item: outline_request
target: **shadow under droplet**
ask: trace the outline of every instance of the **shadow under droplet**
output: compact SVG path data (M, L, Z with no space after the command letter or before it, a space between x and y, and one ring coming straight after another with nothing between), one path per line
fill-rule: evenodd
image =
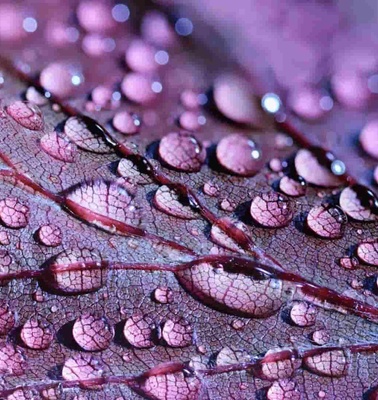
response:
M82 350L75 340L72 333L75 321L70 321L62 326L57 332L56 335L58 342L62 344L68 348L72 350L80 351Z

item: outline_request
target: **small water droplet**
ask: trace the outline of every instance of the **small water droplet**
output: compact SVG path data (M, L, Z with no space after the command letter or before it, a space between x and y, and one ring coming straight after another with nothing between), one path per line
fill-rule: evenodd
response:
M280 179L279 186L280 191L281 191L285 194L292 197L297 197L304 196L306 192L307 188L307 184L304 178L296 174L288 174L290 175L286 175Z
M229 198L225 198L220 201L219 207L223 210L229 212L233 212L237 208L237 204L231 199Z
M203 187L203 189L204 193L208 195L208 196L215 197L217 196L219 192L219 188L217 184L211 181L206 181Z
M320 205L312 208L309 212L307 216L307 225L314 234L321 237L331 239L342 238L347 220L347 219L342 209L336 206L326 205Z
M272 158L269 162L269 168L274 172L280 172L282 171L283 165L280 159L276 158Z
M10 330L14 327L15 323L15 316L14 312L9 309L9 305L4 302L5 301L0 301L0 336L3 335L7 335Z
M240 350L236 350L232 349L229 347L225 347L220 350L215 359L215 364L218 366L223 366L235 364L239 364L244 363L250 361L250 357L247 352Z
M261 361L261 378L271 380L276 380L290 378L301 365L301 360L294 357L288 356L278 360L271 360L271 357L280 352L284 351L284 349L272 349L267 351L264 357Z
M180 171L189 172L195 172L199 171L206 158L206 151L203 147L200 141L199 141L191 134L184 132L179 133L173 132L164 136L159 143L159 155L164 162L171 167Z
M301 400L301 394L297 385L293 380L283 379L278 381L274 382L267 392L267 400Z
M210 232L211 240L215 243L229 250L239 252L244 252L237 243L220 228L219 224L213 224ZM243 232L248 234L248 229L244 223L238 220L226 217L220 219L220 223L232 224Z
M317 315L318 313L316 307L312 305L305 302L296 302L292 307L290 311L290 317L293 323L298 326L305 327L310 326L315 324Z
M4 231L0 231L0 244L5 246L10 244L10 236L8 232Z
M0 286L3 286L9 283L9 277L8 279L9 274L16 271L18 267L17 266L16 262L15 262L13 254L12 254L6 250L0 250Z
M7 197L7 198L0 200L0 220L8 227L17 229L26 227L29 221L30 213L29 207L23 203L18 199L14 197Z
M349 187L343 189L340 195L339 202L340 206L347 215L356 220L361 221L373 221L377 220L378 216L378 199L376 195L368 188L358 184L356 184Z
M64 380L69 381L81 381L79 385L85 389L94 389L98 388L98 385L93 385L93 383L86 383L85 381L94 379L98 379L102 377L103 373L102 367L97 358L91 355L87 354L76 354L65 361L62 370L62 376Z
M173 301L173 291L168 287L161 286L161 287L156 288L153 293L154 300L159 303L161 304L165 304L172 303Z
M126 320L123 331L124 336L129 343L133 346L139 348L151 348L154 344L153 340L154 336L155 326L154 321L148 315L144 315L140 313L134 313L131 317Z
M192 111L185 111L180 115L179 120L180 126L184 129L190 131L197 131L200 127L201 125L199 121L200 115L198 112Z
M20 334L21 339L26 346L32 349L45 349L49 347L53 339L53 335L47 323L39 319L31 318L23 325Z
M311 338L312 342L318 345L322 345L320 346L327 344L330 340L330 336L329 332L325 329L320 329L315 331L314 331L311 336Z
M156 94L152 88L153 81L150 77L134 72L126 74L121 84L121 89L123 93L129 100L134 102L138 104L147 104L152 102L156 98Z
M356 269L359 265L358 259L355 257L341 257L339 260L339 265L344 268L352 270L352 269Z
M374 158L378 160L378 120L372 120L365 125L362 130L360 134L359 139L361 145L365 152Z
M312 372L318 375L332 377L339 377L343 376L347 373L348 363L347 357L346 353L342 350L326 350L318 354L312 356L306 357L303 360L304 365Z
M236 319L231 322L231 327L236 330L238 331L243 329L245 326L245 325L244 321L243 321L239 319Z
M237 175L246 176L251 176L260 171L264 164L261 151L257 147L254 141L244 135L236 134L232 134L221 139L216 148L216 153L217 159L221 166L227 170Z
M38 106L32 102L26 101L16 101L6 107L6 112L18 123L24 127L31 130L38 131L43 130L44 122L42 114Z
M87 351L96 351L108 348L114 336L114 329L105 317L99 317L89 314L85 314L77 318L73 326L72 334L77 344L83 349Z
M38 238L41 243L47 246L51 247L55 247L60 245L62 241L62 232L58 226L54 225L42 225L37 232Z
M114 128L120 132L126 135L132 135L138 133L140 128L141 123L139 119L134 115L136 114L130 114L129 112L125 111L121 111L117 113L116 113L112 121Z
M25 94L26 100L37 105L38 106L43 106L47 104L49 100L34 87L32 86L28 88Z
M193 329L190 323L183 318L179 317L175 317L164 322L162 328L161 335L164 340L168 346L173 347L185 347L191 345L193 341Z
M378 239L370 239L372 240L367 240L358 244L357 249L357 254L360 260L367 264L378 266Z
M250 208L250 212L253 219L262 226L274 228L282 227L288 225L292 219L294 214L293 206L289 199L275 192L267 192L255 197L252 201Z

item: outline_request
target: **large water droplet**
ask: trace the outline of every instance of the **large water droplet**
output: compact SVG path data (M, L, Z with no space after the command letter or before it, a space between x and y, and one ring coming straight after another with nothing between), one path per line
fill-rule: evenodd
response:
M134 313L131 317L127 319L124 326L123 333L127 341L133 346L139 348L148 348L153 346L154 344L153 340L154 336L155 325L153 319L147 315L144 315L140 313Z
M51 289L67 294L77 294L90 292L98 290L105 284L107 274L107 270L100 267L102 259L97 251L84 248L84 249L69 250L65 251L50 259L46 264L46 270L42 277L44 283Z
M40 140L40 144L42 149L49 155L54 158L60 161L73 163L75 161L75 157L77 152L77 146L69 140L61 133L54 131L44 135Z
M267 227L276 228L288 225L292 219L294 214L293 206L289 199L275 192L267 192L255 197L252 201L250 208L250 212L253 219L261 225Z
M138 118L133 114L131 114L127 111L120 111L115 114L115 115L112 121L112 123L115 129L122 133L126 135L132 135L138 133L140 128L141 122L139 118Z
M14 312L10 310L8 305L4 301L0 301L0 335L5 335L14 327L15 321L15 316Z
M356 220L363 221L374 221L378 219L378 199L376 195L368 188L362 185L356 184L342 190L339 201L340 206L347 215Z
M107 153L111 153L112 149L106 144L105 137L106 135L103 127L91 118L84 116L73 116L68 118L64 126L64 131L69 138L80 148L92 152L102 154Z
M121 84L121 89L124 95L130 100L136 103L144 105L150 103L155 99L157 95L153 90L153 82L151 78L143 75L139 73L128 73L124 78Z
M33 318L31 318L23 325L20 334L21 339L26 346L32 349L45 349L49 347L53 339L53 335L47 323L47 322Z
M23 203L18 199L14 197L7 197L7 198L0 200L0 220L8 227L17 229L26 227L28 223L29 219L30 213L29 207Z
M72 357L67 359L64 364L62 370L62 376L64 380L69 381L80 381L80 386L86 389L95 389L99 386L92 383L85 382L89 380L98 379L102 377L103 373L102 367L99 362L98 359L88 354L77 354Z
M161 333L162 337L167 344L171 347L183 347L191 345L193 341L193 329L190 323L183 318L175 317L164 322Z
M345 225L347 219L341 208L335 206L327 205L320 205L312 208L309 212L307 216L307 224L311 231L318 236L325 238L333 239L340 238L343 236Z
M6 107L6 112L18 123L24 127L31 130L38 131L43 130L44 122L42 114L39 108L36 104L30 102L16 101L15 102Z
M229 347L225 347L220 350L215 359L215 364L218 366L223 366L236 364L240 364L248 362L251 358L246 351L240 350L235 350Z
M267 400L301 400L301 394L297 385L293 380L284 379L274 382L267 392Z
M89 314L85 314L77 319L74 323L72 333L75 340L81 348L87 351L96 351L108 348L114 336L114 329L105 317L99 317Z
M346 353L342 350L326 350L311 356L305 357L303 360L304 365L311 371L316 374L324 376L333 377L339 377L343 376L347 373L348 363L347 357Z
M241 78L235 75L230 74L226 74L217 78L214 83L213 94L215 103L219 111L228 118L238 123L246 123L256 125L261 125L263 117L257 101L254 95L251 91L251 86Z
M295 156L295 166L297 173L301 176L308 182L315 185L326 187L338 187L343 182L338 175L342 175L342 171L339 167L335 170L336 174L332 170L332 165L339 162L332 153L326 151L318 147L313 147L310 149L300 149Z
M0 347L0 373L4 374L15 375L21 375L24 371L25 365L25 361L24 357L18 348L9 343Z
M290 311L290 317L293 323L298 326L305 327L310 326L315 324L317 315L317 311L316 307L312 305L305 302L296 302L292 307Z
M276 380L288 378L292 376L295 372L301 365L301 360L291 355L289 350L288 352L286 349L287 355L281 356L281 354L286 350L282 349L270 349L265 355L260 364L261 369L260 373L262 378L270 380ZM276 359L276 355L278 355L278 359Z
M239 270L237 263L225 266L221 264L200 263L182 271L178 271L176 275L180 282L192 295L205 303L218 309L238 315L260 318L266 317L275 313L284 303L282 282L276 279L264 279L261 276L255 277L246 270L244 273Z
M289 174L291 175L286 175L280 179L279 184L279 189L285 194L289 196L294 197L304 196L306 192L307 186L305 179L300 176L296 174Z
M261 151L259 150L254 141L244 135L238 134L231 134L221 139L216 148L216 153L217 159L221 166L234 174L244 176L251 176L260 171L264 164Z
M173 189L172 189L167 186L160 186L155 193L154 199L154 203L157 208L162 211L169 215L184 219L194 219L198 218L198 214L192 210L189 204L185 204L185 199L182 199L178 193Z
M39 228L37 232L38 239L43 245L51 247L55 247L60 245L62 241L62 232L61 230L58 226L50 224L48 225L44 225Z
M378 266L378 239L370 239L372 240L367 240L359 244L357 248L357 254L360 260L367 264Z
M191 134L184 132L179 133L173 132L164 136L159 143L159 155L164 162L171 167L178 170L188 172L195 172L199 171L206 158L206 152L201 143Z
M378 120L373 120L366 124L362 130L359 139L362 147L368 154L378 160Z
M162 286L157 288L156 288L153 293L153 297L155 301L161 304L165 304L172 303L173 301L173 292L170 288Z

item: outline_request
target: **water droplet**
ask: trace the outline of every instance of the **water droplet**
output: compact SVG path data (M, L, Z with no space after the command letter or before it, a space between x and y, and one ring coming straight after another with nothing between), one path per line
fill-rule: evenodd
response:
M10 2L0 4L0 15L2 15L3 22L0 27L0 38L5 41L18 41L25 37L25 32L23 29L23 11L20 4L17 4Z
M307 188L307 184L304 178L296 174L292 174L284 176L280 179L279 186L280 191L281 191L285 194L292 197L297 197L304 196L306 192Z
M245 325L244 321L243 321L239 319L236 319L231 322L231 327L236 330L238 331L243 329L245 326Z
M154 10L152 11L148 11L144 16L142 21L141 28L142 36L151 43L164 48L168 48L172 46L177 43L177 40L174 31L171 26L168 20L166 15L158 11Z
M162 337L169 347L185 347L191 345L193 341L193 329L189 322L183 318L179 317L175 317L164 322L161 333Z
M7 197L7 198L0 200L0 220L8 227L17 229L26 227L28 225L30 213L29 207L23 203L18 199L14 197Z
M274 359L276 354L285 351L285 349L272 349L266 352L264 358L260 362L261 372L260 372L262 379L274 380L285 379L290 377L294 375L295 371L301 366L301 360L291 355L289 350L286 352L290 353L286 356L281 357L277 360Z
M62 232L58 226L54 225L42 225L37 232L38 240L43 244L47 246L54 247L58 246L61 244L62 240Z
M134 115L126 111L121 111L117 113L116 113L112 121L114 128L120 132L126 135L132 135L138 133L141 125L140 120Z
M155 71L157 67L157 63L155 61L155 49L150 45L142 40L138 39L134 39L130 44L126 52L125 56L125 60L128 66L133 70L137 72L149 74Z
M5 335L14 327L15 323L15 316L14 312L10 310L8 305L4 301L0 301L0 335Z
M188 36L192 34L193 30L193 24L191 20L187 18L180 18L176 21L175 25L175 29L177 33L181 36Z
M322 345L320 346L327 344L330 340L330 336L329 332L325 329L321 329L313 332L311 336L312 342L318 345Z
M26 346L32 349L45 349L49 347L53 339L53 334L48 326L47 322L33 318L31 318L23 325L20 334L21 339Z
M129 343L133 346L139 348L149 348L153 346L155 342L153 342L155 326L154 322L151 317L147 315L143 315L140 313L136 313L126 320L123 331L124 336Z
M84 116L72 116L65 121L64 130L65 134L81 149L100 154L108 153L112 152L111 148L106 144L104 128L91 118Z
M132 72L127 74L122 81L121 85L121 89L124 95L130 100L136 103L141 104L147 104L153 101L156 97L156 93L152 89L152 84L153 82L151 78L143 75L139 73Z
M162 286L163 287L159 287L154 290L153 295L155 301L161 304L165 304L172 303L173 301L173 292L170 288Z
M125 4L120 3L115 5L114 5L112 9L112 17L113 17L115 21L122 23L122 22L126 22L129 18L130 14L130 10L129 9Z
M198 140L191 134L184 132L179 133L173 132L164 136L159 143L159 155L164 162L171 167L180 171L189 172L195 172L199 171L206 158L206 151Z
M119 175L130 180L135 183L137 183L143 185L150 184L151 180L147 174L140 171L138 167L132 160L128 159L121 159L118 164L117 171Z
M32 86L28 88L25 94L25 95L27 101L35 104L38 106L42 106L47 104L49 100L34 87Z
M220 228L219 224L213 224L210 232L211 240L215 243L229 250L239 252L243 252L239 245L232 239ZM219 222L222 223L232 224L245 233L248 234L248 229L245 224L240 221L226 217L225 218L221 218Z
M219 192L219 188L217 184L211 181L208 181L204 184L203 189L204 193L212 197L216 197L217 196Z
M92 90L91 94L91 98L94 104L98 107L104 109L112 109L117 107L120 105L119 98L118 100L114 98L114 94L112 90L107 86L103 85L99 85Z
M56 386L58 387L52 387L41 390L40 394L42 399L45 400L58 400L62 398L63 396L63 390L61 386Z
M87 351L96 351L108 348L114 336L114 329L105 317L99 317L89 314L85 314L77 318L73 326L72 334L77 344L83 349Z
M189 131L197 131L200 127L201 125L199 121L200 115L198 112L192 111L185 111L180 115L179 120L180 126L184 129L188 130Z
M8 232L4 231L0 231L0 244L5 246L10 244L10 236Z
M237 208L237 204L231 199L227 198L221 200L219 205L222 210L229 212L233 212Z
M378 266L378 239L371 239L358 244L357 250L357 254L360 260L367 264Z
M160 50L156 52L154 57L155 61L158 65L164 65L168 64L170 58L168 52L167 52L164 50Z
M14 256L6 250L0 250L0 286L3 286L9 283L9 281L10 281L8 277L10 273L15 272L18 268L16 263L14 260Z
M307 225L314 234L321 237L331 239L342 238L347 220L347 219L344 213L340 208L336 206L326 205L320 205L312 208L309 212L307 216Z
M261 151L256 146L255 142L246 136L238 134L232 134L221 139L216 148L216 153L217 159L221 166L227 170L237 175L246 176L251 176L260 171L264 164Z
M296 114L305 119L311 120L315 120L323 117L326 113L324 109L321 106L322 93L319 89L311 87L302 87L294 89L290 92L288 98L287 102L289 106Z
M112 15L112 9L110 3L108 3L96 0L84 0L79 3L76 13L77 18L81 26L85 30L89 32L103 33L112 30L117 25Z
M359 265L358 259L355 257L341 257L339 260L339 265L344 268L352 270L357 268Z
M42 114L38 106L31 102L25 101L16 101L6 107L6 112L18 123L24 127L31 130L38 131L43 130L44 122Z
M267 400L301 400L301 394L297 385L293 380L284 379L274 382L267 392Z
M310 149L300 149L295 156L295 166L297 173L310 183L318 186L329 187L338 187L342 182L339 176L341 174L339 173L335 174L332 170L332 166L337 161L333 154L318 147L313 147ZM340 172L340 169L336 170Z
M256 99L254 95L251 91L251 85L243 79L235 75L230 74L226 74L217 78L214 83L213 92L214 101L219 111L228 118L238 123L244 123L256 125L260 125L262 121L263 117Z
M256 222L265 227L278 228L288 225L292 219L294 214L293 206L289 199L275 192L267 192L255 197L252 201L250 208L250 212L252 217Z
M276 158L272 158L269 162L269 168L274 172L280 172L282 171L283 165L280 159Z
M214 307L233 314L260 318L269 316L275 313L282 305L284 301L283 294L282 281L274 279L257 279L247 273L241 273L238 265L235 261L232 265L227 265L226 268L221 264L199 263L186 270L178 271L176 275L181 284L194 296L210 306Z
M187 109L192 110L196 110L200 108L200 103L198 98L199 94L193 90L191 90L187 89L182 92L180 96L180 100L183 106Z
M305 357L303 360L304 365L312 372L318 375L332 377L340 377L346 375L348 366L348 362L346 353L342 350L326 350L311 356Z
M84 248L80 250L79 249L63 251L56 256L47 261L45 272L42 277L44 283L50 288L66 294L78 294L96 291L100 289L105 283L107 275L106 269L96 267L101 264L102 259L100 255L97 251Z
M102 377L103 373L102 367L99 362L98 359L91 355L87 354L77 354L72 357L67 359L64 364L62 370L62 376L64 380L69 381L80 381L80 386L86 389L95 389L99 386L92 383L86 383L86 381L91 380L98 379Z
M236 350L232 349L229 347L225 347L220 350L215 359L215 364L218 366L223 366L244 363L250 361L250 357L247 352L240 350Z
M305 302L296 302L292 307L290 311L290 317L293 323L298 326L305 327L310 326L315 324L318 312L316 307L312 305Z
M8 343L0 347L0 373L4 374L15 375L19 375L23 374L25 366L25 361L24 357L19 349L12 345L13 344Z
M349 187L344 188L341 192L339 202L340 206L347 215L356 220L363 221L373 221L377 220L378 216L378 199L376 195L368 188L358 184L356 184Z

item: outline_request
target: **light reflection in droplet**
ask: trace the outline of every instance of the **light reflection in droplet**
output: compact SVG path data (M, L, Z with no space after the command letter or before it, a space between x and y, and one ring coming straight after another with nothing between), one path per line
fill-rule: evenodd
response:
M156 63L160 65L166 65L169 61L169 54L165 51L163 50L159 50L161 51L157 51L154 58Z
M113 101L120 101L121 99L121 93L118 91L116 91L112 93L112 97Z
M378 74L374 74L368 78L368 86L369 90L373 93L378 93Z
M161 93L163 89L163 87L161 83L157 81L154 81L151 86L152 91L155 93Z
M261 104L263 108L266 112L274 114L278 112L280 110L281 106L281 101L279 97L279 96L274 93L266 93L263 97L261 101Z
M324 96L320 99L319 104L323 111L330 111L333 107L334 103L331 97L329 96Z
M334 174L337 175L342 175L345 173L346 169L345 164L340 160L334 160L331 165L331 169Z
M31 17L28 17L23 20L23 29L27 32L32 33L36 31L38 26L37 20Z
M198 116L198 120L197 118L199 124L201 125L205 125L207 120L206 121L206 117L202 115Z
M121 4L116 4L112 9L112 16L115 21L120 22L124 22L128 20L130 16L130 12L128 7L124 4L119 3Z
M177 33L181 36L188 36L192 34L193 30L193 24L191 20L187 18L180 18L176 21L175 25L175 29Z
M80 34L78 30L74 27L68 27L67 29L66 27L67 40L72 43L75 43L79 38Z
M261 154L259 150L255 149L256 150L252 150L251 153L251 157L256 160L260 158Z
M206 94L202 93L199 93L197 99L198 99L198 103L203 106L204 105L208 102L208 98Z
M72 84L76 86L80 85L82 80L81 81L81 77L78 75L73 75L71 79Z

